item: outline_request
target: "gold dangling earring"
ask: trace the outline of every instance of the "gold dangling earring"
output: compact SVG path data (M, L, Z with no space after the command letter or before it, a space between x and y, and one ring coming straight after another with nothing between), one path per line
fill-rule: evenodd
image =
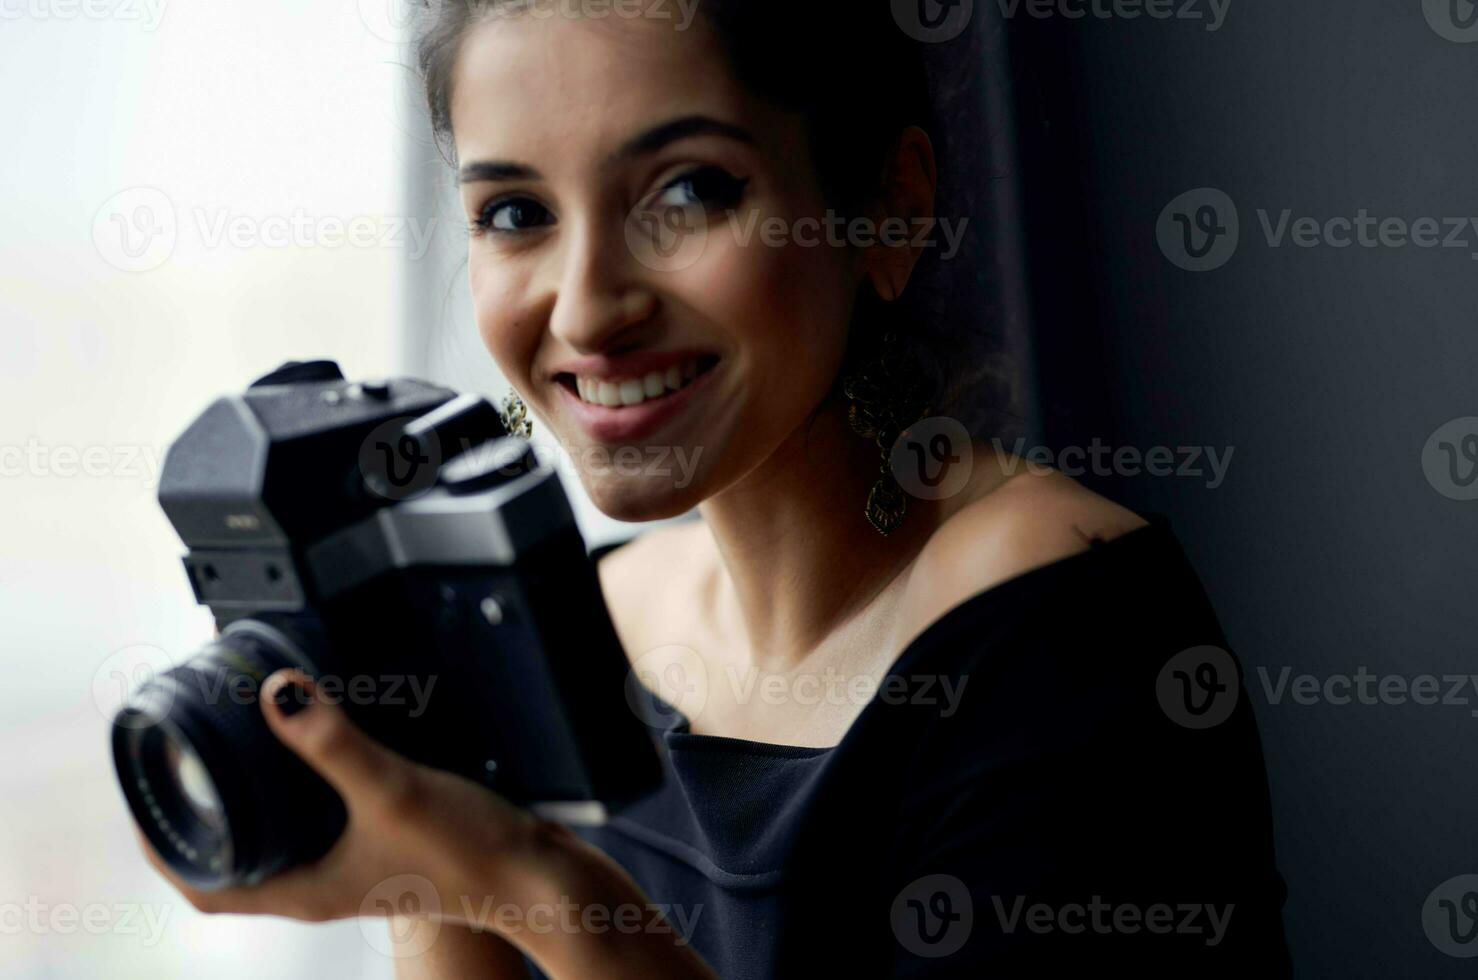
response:
M527 407L515 390L510 392L503 400L500 414L505 428L510 436L526 439L531 438L533 425L531 420L527 416Z
M922 399L918 374L909 370L909 362L893 332L883 333L876 355L871 362L844 379L843 390L849 400L848 421L858 435L874 441L880 452L879 477L869 492L864 513L871 524L881 535L888 536L900 526L907 513L907 495L894 476L890 462L891 452L898 437L907 426L930 413L931 407L918 408Z

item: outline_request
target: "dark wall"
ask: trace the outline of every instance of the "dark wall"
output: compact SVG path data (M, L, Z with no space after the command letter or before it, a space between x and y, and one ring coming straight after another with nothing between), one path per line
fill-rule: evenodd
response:
M1218 31L1202 21L1016 15L1009 19L1042 438L1054 453L1068 447L1168 447L1183 466L1181 447L1213 447L1230 461L1218 486L1203 454L1199 476L1084 472L1082 480L1135 508L1167 513L1203 578L1244 667L1268 757L1281 868L1292 890L1284 919L1301 976L1472 976L1475 961L1446 955L1423 927L1445 896L1462 903L1463 882L1435 891L1456 876L1478 872L1478 676L1458 694L1464 703L1416 704L1393 693L1425 676L1478 674L1478 499L1478 482L1464 487L1478 453L1478 420L1441 427L1478 410L1478 50L1447 17L1478 13L1467 0L1232 2ZM1275 230L1286 208L1297 218L1438 219L1440 241L1455 233L1443 219L1464 219L1460 247L1383 244L1342 247L1269 243L1260 210ZM1386 703L1300 703L1275 689L1281 675L1354 679L1360 670L1388 679ZM1182 221L1227 229L1199 270L1180 233ZM1198 195L1161 215L1183 193L1209 187L1226 196ZM1478 955L1478 940L1451 948ZM1229 198L1241 226L1233 238Z

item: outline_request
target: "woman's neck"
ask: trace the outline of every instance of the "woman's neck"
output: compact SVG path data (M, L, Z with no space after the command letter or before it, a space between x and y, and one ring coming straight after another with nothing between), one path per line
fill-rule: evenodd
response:
M796 666L828 636L863 611L910 565L941 520L943 503L908 497L908 513L900 528L884 538L863 514L869 491L879 474L880 454L875 444L850 430L844 402L834 398L826 403L813 425L802 425L762 464L731 487L701 503L699 509L715 541L718 557L710 597L716 627L735 637L757 668L780 673Z

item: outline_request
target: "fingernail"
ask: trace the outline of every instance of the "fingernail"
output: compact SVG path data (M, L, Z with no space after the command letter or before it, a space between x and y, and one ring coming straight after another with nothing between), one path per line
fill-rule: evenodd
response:
M272 694L270 700L281 715L285 717L290 717L296 714L306 707L311 694L298 682L290 680L280 684Z

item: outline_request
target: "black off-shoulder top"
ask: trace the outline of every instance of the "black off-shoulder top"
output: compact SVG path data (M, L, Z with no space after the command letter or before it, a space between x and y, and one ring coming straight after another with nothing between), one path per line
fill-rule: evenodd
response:
M1148 525L980 592L953 607L910 642L839 744L824 749L693 734L679 710L645 693L667 775L663 789L580 834L627 868L653 905L605 928L671 928L688 939L725 980L777 977L1071 977L1122 970L1135 977L1291 976L1281 914L1287 888L1275 864L1268 785L1259 735L1242 677L1197 575L1164 518L1149 514ZM598 559L620 543L591 552Z

